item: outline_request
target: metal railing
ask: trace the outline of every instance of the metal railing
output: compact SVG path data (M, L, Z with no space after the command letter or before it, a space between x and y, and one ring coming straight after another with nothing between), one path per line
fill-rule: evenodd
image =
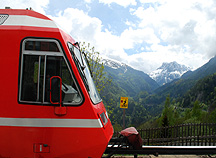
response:
M143 145L150 146L215 146L216 144L216 123L201 123L199 124L184 124L180 125L163 127L157 128L139 129L138 131L143 141ZM118 136L117 132L114 136Z

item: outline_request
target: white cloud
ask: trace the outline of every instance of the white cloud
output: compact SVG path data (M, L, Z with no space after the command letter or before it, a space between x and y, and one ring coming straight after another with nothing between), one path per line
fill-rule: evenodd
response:
M169 43L177 44L181 45L186 43L191 46L195 47L190 50L201 50L206 51L201 48L194 48L201 44L199 43L205 41L198 41L206 36L212 38L211 34L215 34L215 20L214 16L209 16L213 13L208 12L213 8L216 9L216 5L214 4L212 0L209 0L205 2L197 0L192 0L190 1L186 0L182 1L174 0L166 0L166 3L160 5L155 8L151 7L147 9L141 8L143 7L139 8L133 13L142 20L139 27L145 27L149 25L153 25L153 27L161 34L160 38ZM211 33L207 33L210 31L211 29Z
M101 19L89 16L88 13L78 9L70 8L63 10L56 15L48 15L51 18L63 27L68 32L69 32L76 41L83 41L91 43L91 46L95 46L96 50L103 56L115 59L130 65L135 68L147 72L154 70L164 62L176 61L191 67L196 68L202 65L211 57L216 54L216 1L212 0L180 0L139 0L143 5L137 6L136 0L99 0L100 3L111 5L111 3L115 3L124 7L130 6L129 10L133 18L129 17L122 17L123 20L128 28L116 35L105 28ZM49 0L25 0L13 1L8 0L6 1L0 1L0 8L7 6L14 8L27 8L31 7L36 11L45 14L44 10L48 9ZM140 52L135 52L138 54L128 55L126 51L131 50L135 50L131 53L134 53L138 44L140 47ZM90 3L95 3L91 0L84 0L90 7ZM107 25L111 27L111 23Z
M206 63L208 60L201 54L196 54L177 52L173 51L173 46L169 46L165 47L160 45L156 45L158 46L154 46L156 51L150 52L143 52L138 54L134 54L130 56L127 60L127 63L133 67L137 69L141 70L147 73L150 73L152 70L156 70L159 66L161 66L163 62L169 62L176 61L181 64L183 64L192 68L193 69L195 69Z
M128 18L125 22L125 23L127 26L135 28L136 27L136 23L135 25L132 21L129 21Z
M137 4L136 0L99 0L100 3L102 3L110 5L111 3L115 3L122 6L126 8L127 7L130 5L137 5Z
M80 10L71 8L66 8L63 12L59 12L58 15L50 17L62 26L66 31L70 33L75 40L80 41L84 41L92 44L90 45L95 46L96 50L100 52L101 56L107 57L130 64L131 62L127 59L131 59L130 58L125 51L127 49L133 49L137 44L141 44L145 42L151 45L153 44L157 44L161 41L155 35L154 30L150 28L142 29L134 29L130 28L123 31L120 36L114 35L106 29L102 32L102 21L95 17L91 17L86 13ZM136 66L131 64L135 68L141 68ZM147 69L143 69L144 71ZM80 16L73 16L78 15Z
M70 33L75 40L82 41L91 42L95 43L95 37L98 32L101 32L102 24L102 22L97 18L88 16L88 14L81 10L76 9L72 8L68 8L63 11L64 12L59 12L58 15L54 16L48 16L51 18L55 21L62 26L62 28L66 30L66 32Z
M56 16L50 16L50 18L57 22L59 24L60 24L63 29L70 34L71 34L74 39L79 42L83 42L90 43L92 47L93 46L95 47L96 51L100 51L101 56L104 56L120 60L122 56L127 56L127 55L124 51L121 44L121 40L119 36L114 35L106 29L103 32L102 29L103 25L100 19L93 17L91 17L86 13L81 10L70 8L66 8L63 12L59 12ZM74 16L74 15L78 15L79 16Z
M192 67L198 67L205 62L209 58L216 55L216 22L215 18L216 10L216 2L213 0L201 1L203 0L181 0L183 1L175 0L154 0L152 5L151 5L146 9L146 5L140 6L135 10L131 10L131 14L139 18L140 20L139 29L153 28L156 38L161 39L162 45L157 44L151 46L151 50L155 52L160 59L164 61L167 60L162 57L165 56L171 60L175 60L190 65L195 65ZM140 0L141 4L153 2L150 0ZM133 56L138 56L138 58L142 58L142 56L149 57L141 53L140 54L136 54ZM163 49L169 50L165 54ZM152 58L158 58L152 54L151 55ZM155 60L155 62L161 62ZM149 60L153 59L149 58Z
M6 7L11 7L13 9L23 9L30 8L30 7L34 10L40 13L45 14L44 8L45 9L49 3L49 0L1 0L0 3L0 8L3 9Z
M87 3L92 3L92 0L83 0Z
M161 41L155 36L154 31L154 30L150 28L142 29L137 29L135 30L131 28L124 30L124 32L122 33L120 37L121 39L122 45L124 49L130 49L135 48L136 43L137 44L140 44L145 42L149 44L159 43Z
M153 3L158 2L158 0L140 0L141 3ZM164 0L160 0L162 1Z

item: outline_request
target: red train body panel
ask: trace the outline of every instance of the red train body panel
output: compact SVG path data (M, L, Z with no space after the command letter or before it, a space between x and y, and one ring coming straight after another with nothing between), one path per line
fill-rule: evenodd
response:
M30 10L0 9L0 35L1 39L0 64L0 71L1 75L0 80L1 85L0 104L1 109L0 116L0 157L21 158L19 157L32 158L61 158L84 157L101 157L113 133L113 129L105 108L93 84L84 58L78 50L74 40L69 35L64 32L50 19L45 16ZM55 91L53 93L49 84L55 88L55 83L48 79L53 76L60 76L62 79L62 92ZM62 105L56 104L51 104L50 100L56 102L60 101ZM59 93L63 95L62 100L59 99ZM58 83L56 87L60 87Z

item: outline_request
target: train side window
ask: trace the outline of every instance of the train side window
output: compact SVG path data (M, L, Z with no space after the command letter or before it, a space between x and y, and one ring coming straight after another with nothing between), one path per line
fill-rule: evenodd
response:
M45 100L47 102L49 102L50 98L49 90L47 90L50 86L50 78L53 76L60 76L62 79L62 102L65 104L75 103L75 104L80 102L81 100L81 98L78 89L75 85L75 83L72 79L71 75L65 62L63 58L64 57L48 56L46 62L46 79L45 83L46 87Z
M20 79L19 100L21 102L35 103L50 104L50 78L53 76L58 76L62 78L62 101L64 105L79 105L82 101L82 96L80 91L75 81L71 71L66 61L63 53L58 45L57 41L53 40L44 41L42 40L36 40L30 39L32 40L25 40L23 43L23 47L21 61Z
M37 88L38 72L34 72L38 70L38 64L39 56L34 55L25 55L23 58L23 70L24 74L22 80L22 87L21 100L30 101L37 101Z

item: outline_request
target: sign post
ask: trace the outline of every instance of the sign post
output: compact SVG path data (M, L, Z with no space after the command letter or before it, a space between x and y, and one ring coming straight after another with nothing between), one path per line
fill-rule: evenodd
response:
M125 109L128 108L128 97L121 97L120 104L120 108L123 108L123 129L125 129Z

